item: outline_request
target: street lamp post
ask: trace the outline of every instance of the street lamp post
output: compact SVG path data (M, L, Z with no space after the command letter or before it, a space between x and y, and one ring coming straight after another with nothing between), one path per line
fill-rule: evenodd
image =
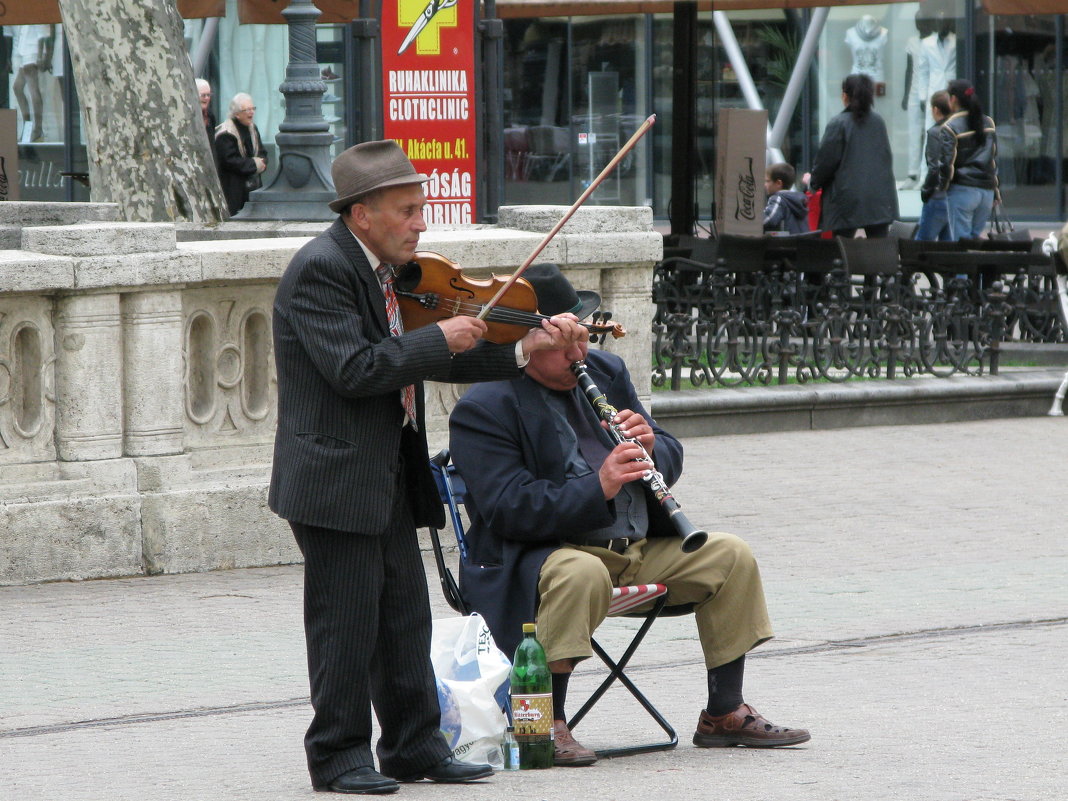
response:
M332 158L331 149L334 138L322 113L322 97L326 88L321 76L316 51L316 20L322 12L309 0L294 0L289 6L281 11L288 25L290 55L285 81L278 87L285 97L286 114L275 140L279 154L279 170L270 186L252 192L248 201L233 219L242 220L299 220L308 221L331 220L334 216L327 204L336 197L330 171Z

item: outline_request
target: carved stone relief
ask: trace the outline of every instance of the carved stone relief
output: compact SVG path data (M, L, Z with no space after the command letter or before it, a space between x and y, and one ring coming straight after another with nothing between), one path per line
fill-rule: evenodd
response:
M187 448L214 447L235 442L262 443L272 441L277 414L275 370L271 337L271 309L274 293L274 286L250 286L191 290L183 294L184 335L183 340L184 379Z
M0 300L0 464L52 460L56 458L54 443L55 397L55 351L49 299L19 297Z

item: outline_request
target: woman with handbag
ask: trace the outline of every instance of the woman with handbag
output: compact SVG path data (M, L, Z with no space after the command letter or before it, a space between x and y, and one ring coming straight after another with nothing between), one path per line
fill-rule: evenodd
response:
M998 183L996 161L997 144L995 126L990 117L984 115L973 86L969 81L958 79L949 82L947 89L952 113L939 130L941 147L940 186L946 189L951 238L955 240L980 238L991 216L992 209L997 197Z
M253 120L255 106L250 95L238 92L230 102L228 119L216 128L215 139L220 180L230 215L235 215L247 201L251 191L261 186L261 176L267 165L267 154Z

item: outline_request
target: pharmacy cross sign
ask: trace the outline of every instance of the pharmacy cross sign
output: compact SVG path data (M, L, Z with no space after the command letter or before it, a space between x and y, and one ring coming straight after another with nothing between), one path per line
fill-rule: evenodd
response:
M410 27L398 51L399 56L418 38L417 52L426 55L440 55L440 42L439 31L441 27L456 27L457 21L456 6L459 0L431 0L423 7L423 0L398 0L398 23ZM422 33L427 27L432 36L421 37Z

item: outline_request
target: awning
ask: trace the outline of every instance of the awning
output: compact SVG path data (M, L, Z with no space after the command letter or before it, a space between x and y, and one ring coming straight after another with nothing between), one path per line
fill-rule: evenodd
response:
M497 15L502 18L581 16L617 14L672 13L675 3L671 0L496 0ZM830 4L825 0L693 0L701 11L719 11L824 7L830 5L875 5L909 0L843 0ZM62 22L57 0L23 0L23 2L0 2L0 25L57 24ZM1068 14L1068 0L983 0L983 7L988 13L997 15ZM240 23L283 24L285 19L280 12L289 4L289 0L238 0L238 14ZM350 21L359 15L359 0L313 0L322 13L318 23L341 23ZM176 0L182 18L226 17L226 0Z
M612 14L671 13L676 5L672 0L496 0L497 15L502 18L522 18L542 16L583 16ZM890 2L905 2L909 0L839 0L831 4L826 0L694 0L701 11L725 11L763 9L808 8L850 5L881 5Z
M989 14L998 15L1027 15L1050 14L1068 14L1068 0L984 0L983 7Z
M62 23L58 0L23 0L19 2L0 2L0 26L8 26L28 24L58 24ZM226 12L226 0L177 0L178 9L182 17L187 19L213 17L224 17Z
M674 0L496 0L497 17L505 18L555 17L658 13L672 13L675 5ZM810 0L689 0L696 3L700 11L725 11L875 5L904 2L911 0ZM991 14L1047 14L1068 13L1068 0L984 0L984 6ZM289 5L289 0L237 0L240 23L281 24L285 21L280 11ZM322 12L318 23L347 22L359 16L359 0L312 0Z

